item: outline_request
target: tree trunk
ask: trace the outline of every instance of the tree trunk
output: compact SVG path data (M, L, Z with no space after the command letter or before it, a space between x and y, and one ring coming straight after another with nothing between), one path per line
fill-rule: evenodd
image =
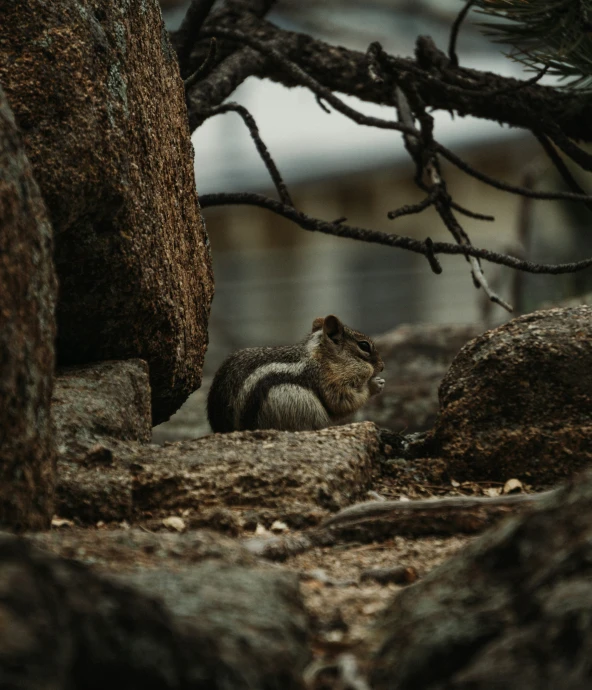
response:
M54 495L55 451L50 408L54 360L56 282L52 258L52 230L43 201L24 152L11 110L0 87L0 525L16 529L35 529L48 527L52 516Z

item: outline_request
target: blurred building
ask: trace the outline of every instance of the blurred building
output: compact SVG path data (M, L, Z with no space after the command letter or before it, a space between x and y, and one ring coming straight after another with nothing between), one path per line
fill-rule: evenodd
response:
M442 258L443 274L434 276L424 258L408 252L307 232L264 210L247 207L223 207L204 211L212 248L216 286L210 329L211 343L205 367L211 371L229 350L249 345L290 342L304 335L314 317L334 313L357 328L373 334L407 322L470 322L483 317L481 292L474 289L467 262L461 257ZM231 98L251 111L299 209L327 221L345 216L348 223L423 239L453 241L433 210L391 222L386 215L389 210L421 200L423 194L413 186L411 165L398 133L358 126L337 112L326 114L307 89L287 89L271 82L248 79ZM442 48L447 45L449 28L461 4L447 1L300 2L283 0L270 19L288 29L305 31L328 41L363 51L372 40L380 40L388 52L411 56L416 36L429 33ZM210 119L194 133L197 192L254 191L277 197L241 118L232 113ZM484 173L520 185L526 169L537 169L543 181L547 165L535 140L526 133L471 118L455 118L440 111L435 114L435 137ZM526 238L517 236L521 199L488 187L445 164L446 181L454 199L471 210L496 216L492 223L459 217L475 245L515 253L534 250L518 246ZM529 77L467 22L459 38L458 51L463 65L523 78ZM535 257L551 261L564 260L566 237L553 231L567 222L563 205L541 201L526 221L538 230ZM486 265L486 274L506 297L512 288L512 271ZM558 278L541 276L527 289L541 298L552 299ZM343 99L363 112L389 119L397 117L393 110L347 98ZM181 21L187 2L162 8L170 29ZM499 322L507 316L498 306L490 316Z

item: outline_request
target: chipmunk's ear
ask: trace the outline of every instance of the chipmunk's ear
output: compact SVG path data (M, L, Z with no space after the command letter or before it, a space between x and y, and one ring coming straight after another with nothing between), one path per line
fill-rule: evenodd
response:
M312 331L310 332L314 333L322 329L324 321L324 317L317 317L319 318L315 318L312 324Z
M326 336L334 342L336 343L340 341L343 335L344 329L342 322L335 315L330 315L324 318L323 325L323 331Z

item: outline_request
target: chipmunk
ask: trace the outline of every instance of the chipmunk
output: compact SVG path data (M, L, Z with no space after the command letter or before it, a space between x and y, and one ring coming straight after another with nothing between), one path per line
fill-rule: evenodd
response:
M382 392L385 381L376 375L385 368L372 340L367 336L346 326L334 315L313 320L311 333L299 344L289 346L248 348L230 355L216 373L208 397L208 419L214 432L229 432L239 430L274 429L295 431L320 429L329 426L360 408L372 396Z

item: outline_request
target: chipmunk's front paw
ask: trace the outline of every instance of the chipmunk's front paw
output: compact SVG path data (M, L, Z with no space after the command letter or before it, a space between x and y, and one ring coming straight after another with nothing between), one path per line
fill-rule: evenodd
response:
M380 377L376 376L371 378L369 382L369 386L371 395L375 395L380 393L383 389L385 384L385 379Z

